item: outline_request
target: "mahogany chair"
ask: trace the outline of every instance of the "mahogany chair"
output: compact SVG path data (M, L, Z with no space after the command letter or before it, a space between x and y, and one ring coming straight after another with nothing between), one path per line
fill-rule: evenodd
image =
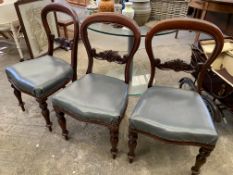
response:
M200 167L205 163L207 158L213 150L217 141L218 135L208 110L200 95L202 89L203 79L207 70L210 69L210 65L221 52L223 45L223 36L221 31L215 25L205 21L193 19L168 19L160 22L156 25L146 34L145 45L147 53L148 54L151 66L151 76L148 85L148 89L142 96L136 106L129 120L129 143L128 141L129 149L128 157L131 164L135 156L135 150L137 143L138 133L140 133L159 140L173 144L188 145L198 146L201 147L194 166L192 168L192 175L199 174L200 172ZM152 47L152 40L155 34L164 30L175 30L177 29L201 31L212 36L216 43L214 50L209 58L201 67L197 82L197 91L180 89L172 87L152 86L153 84L156 68L164 70L185 71L192 71L191 65L179 59L162 62L159 58L155 58Z
M52 3L43 8L41 15L43 24L47 35L48 41L48 53L45 55L38 58L26 61L10 66L5 69L7 76L12 88L14 89L14 93L17 98L22 110L25 111L24 104L22 100L21 93L22 92L35 97L37 102L38 102L42 112L41 112L46 122L46 127L48 127L49 131L52 131L52 124L50 120L49 113L46 102L48 97L52 94L65 86L68 82L73 81L77 79L76 75L77 59L77 42L74 43L72 47L71 60L71 65L61 59L54 57L53 54L54 36L51 32L47 19L47 14L54 12L61 12L66 14L72 17L74 24L74 28L75 34L74 41L77 39L79 28L78 17L74 11L66 7L56 3Z
M87 51L88 57L88 66L86 75L73 83L62 91L57 94L51 99L62 131L62 135L68 140L68 132L66 126L66 120L63 114L67 114L78 120L90 123L93 123L105 126L110 130L111 151L113 158L115 158L118 150L117 149L118 139L119 125L124 115L127 106L130 75L130 68L133 57L139 46L140 42L140 34L139 27L129 19L124 16L111 13L97 13L99 14L92 15L86 18L83 22L80 29L81 37ZM133 46L130 52L122 57L115 51L111 50L107 50L99 53L92 47L89 39L87 30L89 25L93 24L96 23L110 23L119 24L128 28L134 33L134 41ZM120 80L109 76L92 73L94 58L102 60L106 60L109 62L114 62L125 66L125 80Z

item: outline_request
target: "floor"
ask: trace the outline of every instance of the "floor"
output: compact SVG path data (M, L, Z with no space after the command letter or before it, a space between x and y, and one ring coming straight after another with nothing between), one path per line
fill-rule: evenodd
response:
M130 96L129 101L129 105L125 117L122 122L120 130L119 153L115 160L112 159L110 152L109 133L107 129L96 125L81 123L67 116L67 124L71 139L67 142L62 138L60 129L57 123L55 114L52 108L50 99L48 100L49 108L51 112L51 119L53 123L53 132L50 133L45 127L45 124L37 104L35 100L27 95L22 95L25 102L26 111L22 112L18 106L12 90L7 80L4 71L4 67L17 63L19 59L15 48L6 50L7 54L0 54L0 162L0 175L70 175L74 174L83 175L120 175L124 174L131 175L185 175L190 174L190 168L194 164L195 158L198 152L198 148L189 146L179 146L162 143L156 140L139 135L138 146L136 150L136 158L134 164L129 164L127 160L127 135L128 119L138 99L138 96ZM219 139L216 148L208 159L202 170L202 175L233 175L233 116L229 111L225 111L226 122L216 123L216 127L219 134ZM174 34L159 37L155 42L155 46L159 51L156 52L159 57L168 58L176 57L185 58L190 56L189 45L192 42L193 34L188 32L181 32L177 40L174 39ZM91 33L90 36L96 39L93 45L101 49L107 47L110 43L116 48L123 51L127 48L121 45L127 39L121 38L108 38L96 33ZM143 72L149 73L149 63L144 48L144 41L142 41L140 48L135 57L134 72L136 76ZM177 86L177 82L184 74L180 73L176 74L172 73L157 72L156 84ZM119 66L99 61L96 61L94 72L118 76L123 69ZM81 77L85 72L87 64L87 56L82 42L79 42L79 51L78 77ZM69 52L62 50L57 50L55 55L69 61ZM27 55L26 48L23 53Z

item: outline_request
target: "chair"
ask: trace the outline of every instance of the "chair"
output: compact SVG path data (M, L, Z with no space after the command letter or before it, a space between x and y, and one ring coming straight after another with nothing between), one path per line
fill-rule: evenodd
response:
M135 150L137 143L138 132L140 133L162 141L174 144L199 146L201 147L194 166L192 168L192 175L200 174L200 167L205 163L206 159L214 148L217 141L218 136L207 108L199 93L201 93L202 89L203 79L207 70L215 59L221 52L223 45L223 36L221 31L214 25L205 21L193 19L168 19L160 22L151 29L146 35L145 44L146 50L150 60L151 68L151 76L148 85L148 89L139 100L129 120L129 152L128 154L129 162L133 162L135 155ZM152 39L155 34L164 30L171 30L173 29L194 30L204 32L212 36L216 43L214 50L209 58L201 67L197 82L197 91L180 89L172 87L152 86L154 80L155 68L164 70L187 71L193 71L191 65L179 59L163 62L159 59L155 59L152 49Z
M22 110L25 111L24 104L21 97L21 91L36 98L42 111L42 114L46 121L46 125L51 132L52 130L52 124L49 116L49 112L46 101L49 96L58 90L62 88L70 81L76 80L77 54L77 42L74 42L72 49L71 58L71 65L60 59L53 56L53 49L54 37L50 30L48 22L46 18L50 12L62 12L67 14L72 17L73 21L74 21L75 39L77 38L79 29L78 18L75 12L73 10L58 4L54 3L46 6L42 11L42 20L44 25L48 40L49 45L47 54L36 59L26 61L10 66L5 69L7 76L12 88L14 89L14 93L17 98Z
M111 151L113 158L115 158L118 150L117 149L118 139L119 125L124 115L127 105L127 100L130 76L130 68L133 57L139 46L140 42L140 34L139 27L129 19L126 17L121 15L117 15L113 13L97 13L99 14L92 15L86 18L83 22L80 29L81 37L86 48L88 56L88 68L85 76L76 81L52 98L52 102L62 131L62 135L68 140L68 132L66 126L66 120L63 114L67 114L78 120L90 123L93 123L105 126L110 130ZM121 56L115 51L109 50L98 53L93 47L92 49L88 36L87 30L89 25L94 23L115 23L129 28L134 33L134 41L132 49L127 55ZM109 62L114 62L120 64L125 65L125 81L103 75L92 73L92 69L94 60L93 57L102 60L106 60Z

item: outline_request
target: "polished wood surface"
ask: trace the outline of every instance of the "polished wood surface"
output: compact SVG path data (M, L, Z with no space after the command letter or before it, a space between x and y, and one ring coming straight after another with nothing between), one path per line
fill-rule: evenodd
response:
M68 3L81 6L86 6L87 5L89 1L87 0L66 0Z
M220 0L222 1L218 0L191 0L189 3L189 7L191 7L202 10L207 11L217 12L224 13L233 13L233 1L231 0Z
M91 73L92 71L93 64L94 58L99 57L103 60L107 60L109 62L114 62L118 64L126 64L125 69L125 82L128 84L130 80L130 69L131 63L133 59L133 56L136 52L139 46L141 38L141 35L139 27L135 22L122 15L109 12L101 12L103 13L98 13L87 17L83 22L80 28L80 31L81 37L86 48L88 56L88 66L87 73ZM102 54L95 53L95 49L91 47L91 45L88 36L87 29L90 25L96 23L112 23L120 25L125 27L132 31L134 40L133 39L132 49L127 54L122 57L118 54L113 54L118 52L112 50L108 50L104 52L102 52Z
M172 30L177 29L186 30L199 31L208 34L213 37L213 39L216 43L215 47L211 56L210 57L202 67L201 71L199 72L199 76L197 81L198 89L199 93L202 89L202 85L205 74L207 70L219 54L221 53L224 43L223 35L219 28L215 25L209 22L203 20L193 19L176 19L172 20L164 20L160 22L146 34L145 43L146 50L150 60L151 66L151 77L149 82L148 87L151 87L153 84L155 72L155 67L159 69L163 69L163 67L161 67L161 60L155 59L153 54L152 41L153 37L159 32L166 30ZM175 70L178 65L176 63L176 67L170 67L170 69ZM182 62L181 67L183 67L185 71L187 69L186 68Z
M201 11L201 14L197 17L201 19L206 19L207 13L213 12L216 13L229 14L228 17L228 18L225 23L227 24L222 28L221 26L221 28L226 34L230 35L233 33L227 28L229 28L231 19L231 15L233 14L233 0L191 0L189 3L189 7L191 7L193 8ZM195 38L195 42L199 40L200 33L197 33ZM222 26L222 20L220 25Z
M49 25L47 18L47 15L51 12L59 12L64 13L71 17L72 20L74 25L74 39L72 47L71 58L71 65L74 71L74 74L72 79L74 82L77 78L77 73L76 75L77 69L77 54L79 30L79 26L78 17L76 13L73 9L66 8L66 7L61 5L57 3L53 3L53 4L48 5L42 10L41 14L43 26L44 26L48 40L49 45L48 46L48 53L49 55L53 55L54 47L54 36L51 31Z
M146 51L148 55L150 61L151 69L151 75L150 80L148 84L148 88L152 87L154 83L155 69L176 70L180 70L184 65L184 71L186 71L186 65L181 62L181 66L177 69L177 65L171 64L170 68L166 65L163 69L160 59L156 57L152 43L152 41L156 33L166 30L173 30L177 29L197 31L203 32L208 34L213 37L216 42L215 47L210 57L206 62L202 64L197 81L197 86L194 90L201 94L202 88L202 83L206 73L207 69L209 69L212 63L221 52L223 47L224 42L223 35L219 28L213 24L203 20L193 19L170 19L168 20L164 20L160 22L151 29L147 34L145 39L145 43ZM191 169L193 175L200 174L200 169L206 161L206 159L214 149L215 145L209 144L205 144L194 141L190 142L181 141L174 139L170 139L160 136L160 134L152 134L147 132L142 129L144 128L140 128L135 129L130 124L129 131L129 140L128 142L129 150L128 154L129 162L132 163L135 156L135 150L137 143L138 133L148 136L161 141L173 144L186 145L200 146L199 154L197 155L195 164ZM175 115L171 117L176 117ZM183 137L179 135L178 137Z
M98 13L87 17L82 23L80 29L80 34L88 55L88 63L87 70L86 74L92 73L94 58L102 57L99 59L120 64L125 67L125 83L129 85L130 75L130 67L132 64L133 57L138 49L141 40L141 36L139 28L137 24L128 18L122 15L106 12ZM112 23L117 24L123 27L127 27L133 34L132 39L133 37L133 44L132 48L127 55L122 57L116 52L118 51L109 50L102 52L97 53L92 47L91 42L88 36L88 27L95 23ZM118 151L117 147L119 138L118 140L119 129L120 123L124 116L127 106L127 104L125 108L123 113L118 117L116 122L109 123L104 120L100 119L86 119L85 117L81 117L65 108L58 107L55 105L53 105L55 111L58 118L58 121L62 130L62 135L68 140L68 131L66 127L66 119L64 118L64 114L67 114L75 119L83 122L92 123L105 126L109 129L110 133L111 152L113 159L115 159ZM126 100L126 104L128 103Z
M74 31L75 35L74 42L72 51L71 56L71 63L74 70L74 74L72 78L73 81L77 79L77 43L75 40L78 39L79 31L79 26L78 17L76 13L71 9L60 4L56 3L51 3L42 9L41 16L42 16L42 20L48 39L48 46L49 44L48 51L47 55L53 55L53 50L54 43L53 45L54 40L54 36L51 32L47 19L47 15L51 12L61 12L65 13L70 16L73 20L74 26ZM44 118L46 122L46 127L50 130L48 131L52 131L52 123L50 120L50 113L47 106L48 106L46 101L48 97L60 89L66 87L64 86L72 80L70 79L69 79L61 84L59 87L52 87L52 90L47 94L40 97L37 97L23 90L15 83L10 79L8 79L14 91L14 94L16 97L23 112L24 110L25 112L24 104L21 94L22 92L34 97L39 104L39 106L41 110L42 115ZM24 3L27 1L23 1ZM17 1L20 2L22 1Z
M212 2L222 4L226 4L233 3L233 0L201 0L207 2Z

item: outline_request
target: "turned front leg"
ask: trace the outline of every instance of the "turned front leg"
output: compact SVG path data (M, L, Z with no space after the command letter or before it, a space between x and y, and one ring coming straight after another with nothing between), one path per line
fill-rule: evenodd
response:
M62 136L66 139L64 140L68 140L68 131L66 127L66 120L64 116L64 113L62 112L56 112L56 117L57 115L58 122L62 130Z
M132 163L134 159L135 155L135 150L137 145L137 141L138 135L136 131L129 129L129 138L128 145L129 149L128 156L129 162Z
M114 127L110 128L110 137L111 147L112 145L111 151L110 149L113 159L115 159L118 151L117 147L119 138L118 139L119 131L119 127L117 126L118 127Z
M22 111L25 111L24 105L24 101L23 103L21 93L20 91L16 89L14 85L11 85L11 86L14 90L14 94L16 97L19 103L20 108L21 106Z
M36 100L39 104L40 109L41 107L41 112L46 122L46 126L49 130L51 133L52 129L52 122L50 120L49 114L50 116L49 109L48 111L46 100L48 99L36 99Z
M196 175L200 174L200 169L205 163L207 158L210 154L213 151L214 147L206 148L208 147L201 147L199 150L199 154L197 155L195 165L191 168L192 172L192 175Z

